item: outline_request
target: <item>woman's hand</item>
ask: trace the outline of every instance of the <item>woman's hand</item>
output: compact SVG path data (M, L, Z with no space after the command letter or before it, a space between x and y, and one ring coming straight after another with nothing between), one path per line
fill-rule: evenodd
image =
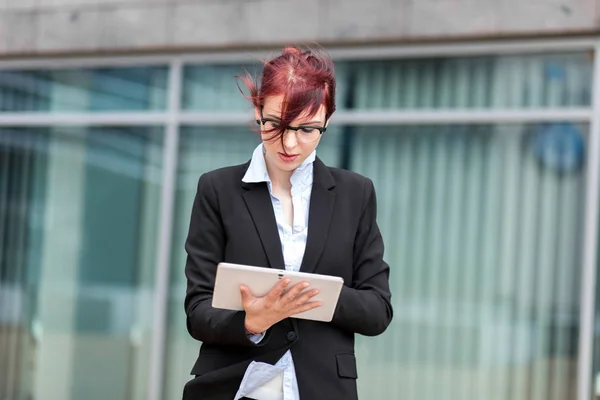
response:
M298 283L285 292L285 288L290 284L290 279L284 279L276 284L266 296L262 297L254 297L247 286L241 284L240 289L242 297L242 304L246 313L245 322L245 326L246 330L252 333L262 333L278 322L293 315L316 308L322 305L322 302L308 301L320 292L316 289L311 290L301 293L310 286L307 282Z

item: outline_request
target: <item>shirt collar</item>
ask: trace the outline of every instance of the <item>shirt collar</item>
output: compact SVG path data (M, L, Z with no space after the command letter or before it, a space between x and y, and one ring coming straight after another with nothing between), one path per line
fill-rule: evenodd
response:
M252 183L267 182L271 186L272 182L269 176L264 157L265 150L263 145L261 142L254 150L250 164L242 180L244 183ZM294 171L291 177L292 191L301 190L310 185L312 185L313 177L313 164L316 158L316 150L314 150Z

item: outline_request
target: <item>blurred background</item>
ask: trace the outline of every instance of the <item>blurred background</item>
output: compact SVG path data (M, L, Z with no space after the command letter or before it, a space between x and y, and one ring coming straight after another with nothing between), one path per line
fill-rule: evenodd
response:
M239 93L233 75L259 70L259 59L274 56L286 43L320 43L336 62L338 109L317 153L327 163L372 177L378 193L379 219L391 272L395 318L386 333L376 338L358 338L359 390L363 399L589 400L595 396L600 357L600 304L596 291L600 165L600 11L595 0L480 1L476 0L226 0L0 0L0 400L178 400L200 347L185 331L184 243L198 176L207 170L247 161L259 138L251 131L252 109Z

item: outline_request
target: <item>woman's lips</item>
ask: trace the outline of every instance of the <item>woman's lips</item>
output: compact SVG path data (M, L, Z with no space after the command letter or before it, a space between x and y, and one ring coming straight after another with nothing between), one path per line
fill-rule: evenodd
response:
M284 162L289 163L295 161L298 156L299 155L286 155L283 153L278 153L279 158Z

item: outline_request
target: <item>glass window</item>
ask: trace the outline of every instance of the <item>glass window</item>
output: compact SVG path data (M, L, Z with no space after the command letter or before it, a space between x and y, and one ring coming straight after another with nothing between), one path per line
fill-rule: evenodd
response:
M146 67L110 68L92 69L73 69L22 71L0 70L0 112L74 112L97 111L161 111L166 109L168 71L166 67Z
M8 381L2 392L10 398L97 399L146 400L156 253L162 162L162 129L151 127L123 128L99 128L2 128L0 132L0 346L3 376Z
M174 222L170 297L168 305L169 310L165 375L165 391L163 399L180 398L184 385L190 378L190 372L199 350L199 343L190 337L186 329L186 319L183 307L183 299L186 289L184 270L186 255L184 247L190 220L191 210L197 187L198 179L201 174L217 168L246 162L251 158L252 152L259 142L259 136L248 129L237 127L183 127L179 144L179 160Z
M390 264L395 317L388 331L380 338L358 338L359 390L365 398L435 399L441 391L455 398L476 397L531 400L574 397L579 309L578 278L581 264L578 239L582 232L582 199L587 127L568 123L554 124L367 127L339 127L319 146L319 152L330 166L346 163L353 170L372 178L377 189L380 226L386 243L386 259ZM187 335L181 301L185 288L183 248L198 176L213 168L247 161L257 141L246 129L191 127L184 130L181 141L175 233L173 260L168 348L166 398L179 395L196 358L199 344Z
M589 106L591 102L592 56L587 53L571 53L567 54L469 57L465 58L435 58L349 62L343 66L350 82L348 90L352 93L346 96L347 102L338 104L340 108L366 110L435 109L507 109L570 107Z
M575 398L577 346L579 327L579 279L581 268L580 238L583 232L582 208L584 189L587 127L568 123L554 124L435 126L404 126L355 129L350 162L352 169L373 179L378 195L378 219L386 245L386 259L391 267L391 282L395 315L390 328L378 339L358 337L359 389L364 398L399 398L427 400L443 397L461 399L474 398L535 400Z
M390 264L395 317L388 331L378 339L358 337L359 391L365 398L435 399L442 393L450 397L530 400L575 398L579 313L580 239L583 234L582 213L588 126L565 123L390 126L335 126L335 117L326 134L333 133L319 146L319 154L330 165L350 169L372 178L378 193L379 221L386 245L386 259ZM336 62L338 77L338 110L467 109L510 109L590 107L592 58L586 53ZM220 128L186 127L181 141L175 234L173 262L167 369L166 399L180 394L200 346L185 332L185 315L180 310L185 288L183 245L199 174L219 167L247 161L256 142L250 143L246 132ZM230 82L239 69L224 70L223 81ZM229 100L221 89L212 91L217 102ZM241 97L233 81L231 96ZM242 101L234 110L242 110L249 105ZM207 98L203 109L214 107Z
M189 374L198 354L200 343L191 338L186 329L186 319L182 300L186 290L186 280L183 272L186 256L184 245L187 236L193 201L196 193L198 180L201 174L220 167L242 164L250 160L254 150L260 143L259 135L247 127L207 127L188 126L182 128L179 149L179 161L174 226L174 244L172 256L171 286L169 304L169 315L167 343L165 399L181 397L184 384L191 378ZM334 128L325 132L317 151L318 156L330 166L336 166L339 158L339 136Z
M184 79L182 93L182 109L192 111L245 111L253 109L251 102L244 97L240 91L240 88L246 96L249 92L241 80L236 82L235 76L243 75L246 70L254 77L261 73L260 64L254 64L192 65L184 67ZM347 75L348 65L344 63L336 63L336 100L338 109L342 109L347 102Z
M379 338L357 337L360 397L427 400L441 397L530 400L575 398L580 285L582 225L588 126L568 123L365 126L338 126L334 117L316 152L327 165L349 169L372 178L377 189L379 218L390 266L395 317L388 331ZM159 225L163 151L163 127L0 128L0 393L12 398L147 400L157 242ZM336 61L338 111L567 108L591 106L592 56L586 52L557 54L507 55L386 60ZM180 398L200 345L187 334L183 306L185 291L185 241L198 178L203 172L248 161L260 140L250 123L246 126L181 126L178 152L165 365L164 399ZM168 66L140 66L30 70L0 70L0 112L70 113L166 111L167 106ZM260 62L184 66L181 98L182 110L215 113L248 112L248 121L253 119L251 103L241 95L234 76L247 70L254 75Z
M339 110L463 109L482 109L579 107L591 105L592 56L588 53L567 53L563 54L481 56L476 57L404 59L396 60L335 61L337 83L336 103ZM184 110L205 111L244 111L252 106L241 94L234 78L246 69L254 75L259 71L258 64L227 64L223 65L193 65L185 67L182 101ZM246 94L245 85L239 84Z
M243 76L246 69L254 78L258 70L257 65L248 65L238 64L236 65L192 65L184 67L184 78L182 90L182 107L184 110L197 111L242 111L251 110L251 102L243 97L240 88L248 96L248 91L242 81L236 81L235 76Z

